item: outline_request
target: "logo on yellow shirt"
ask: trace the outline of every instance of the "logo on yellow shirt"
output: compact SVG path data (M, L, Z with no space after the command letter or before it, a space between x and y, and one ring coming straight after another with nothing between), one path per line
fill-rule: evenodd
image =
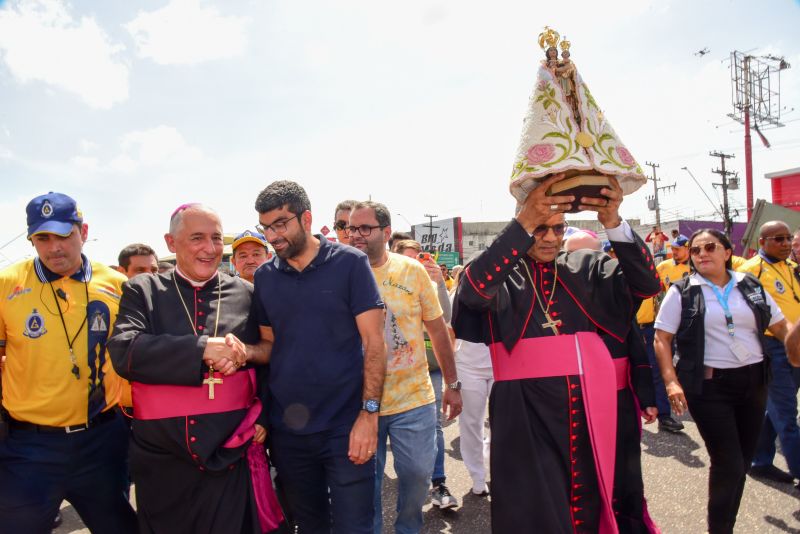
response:
M410 295L414 292L409 288L395 281L390 277L383 281L383 286L389 286L394 287Z
M34 308L31 313L27 318L25 324L25 329L22 334L32 339L38 338L47 332L44 326L44 320L41 314Z
M31 292L31 288L24 288L21 286L16 286L6 299L10 301L14 299L15 297L24 295Z
M784 294L785 292L785 287L781 282L781 281L776 279L775 282L775 288L779 295L780 294Z
M98 310L94 315L92 320L90 329L94 332L106 332L108 329L107 325L102 313Z

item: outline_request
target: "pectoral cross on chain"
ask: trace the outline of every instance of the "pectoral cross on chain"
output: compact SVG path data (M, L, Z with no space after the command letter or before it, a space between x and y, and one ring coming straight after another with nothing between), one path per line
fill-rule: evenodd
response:
M223 384L223 379L214 377L214 370L212 366L209 366L208 377L204 379L202 383L209 386L208 400L213 400L215 397L214 390L215 384Z
M562 326L562 320L553 320L549 313L545 311L544 314L547 322L540 324L544 328L550 328L555 335L559 335L558 327Z

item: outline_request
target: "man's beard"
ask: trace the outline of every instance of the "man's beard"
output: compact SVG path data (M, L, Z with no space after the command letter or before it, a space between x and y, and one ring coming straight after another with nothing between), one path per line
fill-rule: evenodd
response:
M307 240L307 235L303 232L299 232L298 234L292 237L292 239L284 238L287 242L287 247L281 251L275 250L278 257L282 259L292 259L302 253L305 247Z

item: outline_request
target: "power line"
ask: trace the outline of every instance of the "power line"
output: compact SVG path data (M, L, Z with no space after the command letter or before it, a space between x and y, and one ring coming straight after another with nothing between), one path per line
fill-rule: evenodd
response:
M731 234L732 224L728 200L728 189L738 189L738 179L736 178L729 181L727 176L735 174L731 171L726 171L725 164L726 159L734 158L734 155L715 151L708 154L712 157L720 157L721 168L710 171L721 176L722 182L718 184L712 182L712 185L721 187L723 198L723 220L726 235L730 238Z
M723 215L719 211L717 206L709 196L699 182L688 168L685 166L681 169L686 171L690 176L704 195L707 199L714 209L717 215L719 215L722 219Z

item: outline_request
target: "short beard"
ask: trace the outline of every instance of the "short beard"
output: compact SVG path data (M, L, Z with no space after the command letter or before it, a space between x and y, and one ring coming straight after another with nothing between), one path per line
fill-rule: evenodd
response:
M305 249L307 241L307 236L304 232L300 232L292 238L292 242L287 239L288 246L282 251L275 251L279 258L287 260L288 259L293 259L301 254Z

